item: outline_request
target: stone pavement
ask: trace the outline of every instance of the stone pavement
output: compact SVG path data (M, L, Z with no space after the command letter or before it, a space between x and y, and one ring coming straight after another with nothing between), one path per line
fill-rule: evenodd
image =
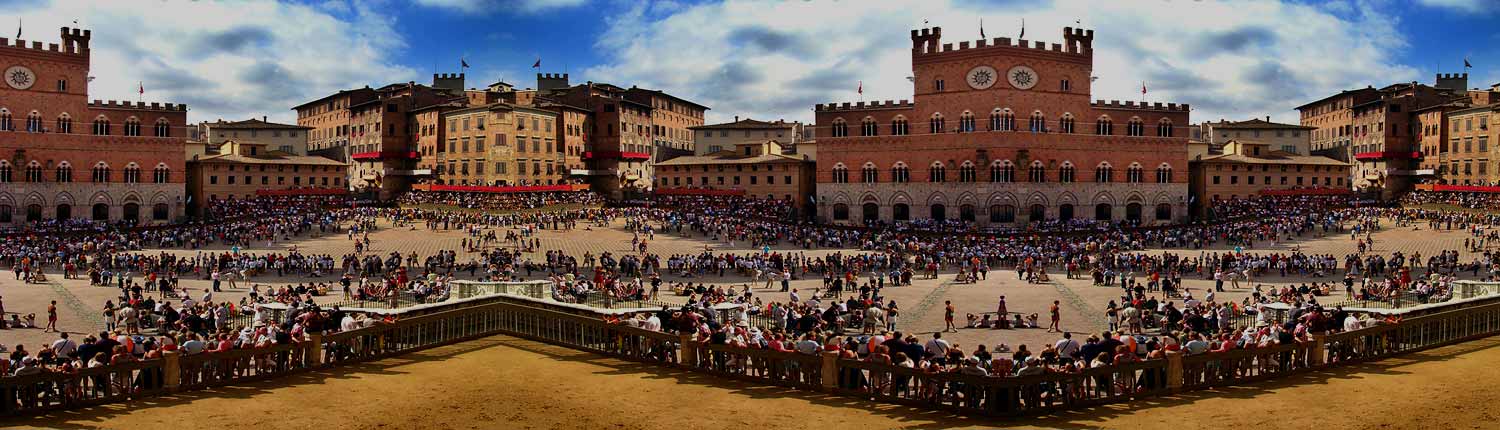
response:
M900 329L926 336L943 328L943 303L954 302L959 326L967 313L994 312L999 296L1005 295L1010 312L1038 313L1045 324L1048 307L1054 299L1061 302L1063 328L1070 331L1096 333L1105 328L1104 306L1121 295L1118 287L1095 287L1086 279L1069 280L1061 273L1054 273L1050 284L1029 284L1017 279L1015 271L998 269L976 284L953 284L951 272L936 279L916 279L913 286L889 287L883 291L889 300L895 300L904 312L899 321ZM0 276L0 293L7 313L36 313L43 322L48 301L58 300L61 328L74 333L96 332L104 327L100 312L106 300L117 299L116 288L88 286L86 279L62 280L60 275L49 273L52 284L30 285ZM380 229L372 233L373 248L366 252L430 255L438 251L459 249L464 236L459 230L433 231L422 228L395 228L382 221ZM558 250L581 258L584 253L630 253L631 235L617 223L610 229L540 230L541 250ZM1387 254L1398 249L1406 253L1419 252L1425 257L1460 247L1466 235L1458 231L1429 231L1424 227L1391 228L1388 222L1385 230L1375 233L1375 252ZM1034 349L1060 338L1041 329L1000 330L964 329L944 335L967 351L977 344L1026 344ZM739 243L732 245L700 236L684 237L672 234L657 234L649 243L649 251L664 256L701 253L706 247L718 252L748 253L761 251ZM341 255L352 252L352 243L343 235L253 245L241 252L285 252L293 246L303 253ZM1326 237L1310 237L1291 242L1245 250L1250 253L1279 252L1331 253L1340 258L1356 248L1347 235ZM0 345L23 343L33 348L57 337L38 329L0 330ZM248 282L268 286L293 285L305 282L334 282L334 277L313 279L297 276L278 277L273 274L255 277ZM687 279L667 275L666 282L690 282L729 286L749 286L748 279L732 275L724 277L710 276ZM248 294L249 285L243 282L214 295L214 300L237 300ZM773 248L777 252L804 253L812 257L853 250L807 249L784 245ZM821 285L821 278L796 280L791 285L805 297ZM753 291L765 301L785 301L788 294L756 285ZM1277 286L1310 281L1304 278L1271 276L1254 282ZM1185 278L1186 287L1201 297L1202 291L1213 286L1211 280ZM198 300L209 281L199 279L183 279ZM169 252L181 255L227 251L221 247L200 250L149 250L144 252ZM1239 290L1218 294L1223 299L1238 301L1250 293L1249 284ZM1187 256L1229 249L1222 247L1209 250L1165 250ZM458 260L462 262L475 255L460 250ZM538 261L544 260L542 251L530 255ZM1334 282L1340 278L1327 276L1319 281ZM342 299L336 295L321 300L335 301ZM1463 252L1464 261L1472 257L1472 253Z

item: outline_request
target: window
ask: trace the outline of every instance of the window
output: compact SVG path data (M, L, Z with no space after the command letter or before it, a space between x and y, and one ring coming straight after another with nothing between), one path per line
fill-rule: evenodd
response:
M154 126L154 136L159 137L171 137L170 129L170 125L166 119L159 119Z
M11 164L8 161L0 160L0 183L11 183L13 180L13 172Z
M934 83L935 90L938 91L944 91L945 89L945 84L944 80L940 79L936 79Z
M943 133L945 129L945 121L940 113L934 113L929 120L930 128L930 133L934 134Z
M873 118L867 117L862 120L861 131L861 136L874 136L878 135L878 125Z
M878 171L875 165L872 163L867 162L862 168L862 182L867 183L874 183L878 182Z
M67 79L58 79L57 82L57 92L67 92Z
M1070 91L1070 81L1067 79L1062 79L1060 82L1060 90L1064 92L1066 92Z
M904 116L898 116L893 120L891 125L892 131L892 135L909 135L909 124L907 120Z
M966 111L961 114L960 120L959 131L960 132L966 133L975 131L975 121L974 116L970 111Z
M140 136L141 128L139 120L133 117L126 119L124 130L124 136Z
M1157 137L1173 137L1173 129L1172 122L1167 119L1163 119L1158 122L1157 131Z
M897 162L892 169L892 182L899 183L905 183L909 182L909 168L904 162Z
M1075 168L1071 162L1065 161L1059 169L1059 182L1064 183L1073 183L1075 176Z
M1040 160L1033 161L1029 169L1028 178L1028 182L1041 183L1046 182L1045 166L1043 164Z
M1127 167L1127 183L1138 183L1142 182L1143 170L1141 166L1137 163L1133 163Z
M139 183L140 175L140 169L138 165L134 163L130 163L125 168L123 172L123 178L125 183Z
M56 121L56 126L54 131L60 133L72 133L72 121L70 115L65 113L59 115Z
M1061 133L1071 134L1075 132L1075 122L1073 117L1070 113L1066 113L1059 119L1059 128Z
M1047 131L1045 125L1045 119L1043 115L1040 111L1036 111L1031 114L1029 121L1029 131L1039 133Z
M42 168L40 163L34 160L27 164L26 177L26 182L42 182Z
M848 168L842 163L838 163L833 168L832 173L833 183L848 183Z
M840 119L835 119L831 127L831 137L847 137L847 125L843 119L839 118Z
M976 172L974 164L970 161L965 160L960 167L959 178L959 182L964 183L971 183L976 181Z
M1172 170L1169 164L1163 162L1157 169L1156 173L1157 177L1156 183L1172 183ZM1269 183L1269 178L1266 182Z
M14 131L14 128L12 114L8 110L4 109L0 109L0 131Z
M1112 167L1107 163L1102 163L1096 167L1096 173L1095 182L1102 183L1109 183L1112 179Z
M1096 128L1096 134L1101 135L1112 135L1112 120L1106 116L1102 116L1097 119Z
M28 116L26 122L26 131L38 133L44 131L42 124L42 121L40 113L36 111L32 111Z
M110 170L108 166L102 162L98 162L92 170L92 181L96 183L106 183L110 181Z
M1144 126L1142 121L1136 117L1132 117L1127 124L1127 136L1144 136Z
M1005 183L1014 182L1014 165L1008 160L997 160L991 163L991 182Z
M938 183L946 182L946 167L940 162L935 162L930 166L929 175L929 182Z

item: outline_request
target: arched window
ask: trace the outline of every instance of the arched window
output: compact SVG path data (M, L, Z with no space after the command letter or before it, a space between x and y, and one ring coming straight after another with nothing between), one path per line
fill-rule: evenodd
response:
M135 162L131 162L124 168L123 177L125 183L139 183L140 175L140 168Z
M1096 204L1095 211L1095 219L1099 221L1109 221L1113 219L1112 205L1105 203Z
M1031 115L1029 121L1029 131L1038 133L1047 132L1044 115L1039 111L1034 111Z
M8 109L0 108L0 131L13 131L15 130L13 122L13 118L11 113Z
M892 169L892 182L899 183L905 183L909 182L910 175L909 172L909 167L903 162L897 162Z
M929 182L938 183L946 182L946 169L944 164L940 161L936 161L931 164L929 171Z
M140 205L136 203L126 203L123 207L123 214L122 219L135 223L140 221Z
M974 164L970 161L966 160L960 165L959 178L959 182L964 183L971 183L976 181L977 174Z
M989 218L991 223L1011 223L1015 222L1016 208L1011 205L992 205L989 209Z
M997 160L991 163L991 182L1007 183L1014 182L1015 166L1010 160Z
M110 217L109 210L109 205L105 203L97 203L92 206L91 215L91 219L97 221L108 221Z
M1070 113L1065 113L1060 117L1059 124L1059 128L1060 132L1070 134L1075 133L1075 121L1073 115Z
M1144 136L1144 126L1142 120L1138 117L1132 117L1127 124L1127 136Z
M1044 205L1040 204L1034 204L1030 206L1028 217L1031 222L1038 222L1045 221L1045 215L1046 209Z
M1059 168L1059 182L1064 183L1073 183L1075 179L1075 166L1069 161L1064 161Z
M878 182L878 170L875 164L868 162L862 166L862 182L867 183L874 183Z
M1141 204L1136 202L1127 203L1126 212L1126 220L1132 222L1139 223L1142 219L1142 210L1143 208Z
M163 163L159 163L154 169L154 183L166 183L170 182L170 168Z
M1167 163L1162 163L1156 170L1157 183L1168 183L1172 182L1172 167Z
M832 183L848 183L848 168L842 163L837 163L832 170Z
M38 111L31 111L28 115L26 121L26 131L29 132L39 133L44 131L42 117Z
M1127 167L1127 183L1138 183L1142 182L1143 176L1143 170L1139 163L1133 163Z
M959 217L960 221L968 222L972 222L976 221L976 211L974 206L969 204L965 204L960 206L960 215Z
M1016 129L1015 122L1015 114L1008 108L1003 109L997 109L996 113L992 113L992 123L996 126L995 130L1002 131L1013 131Z
M1158 122L1157 131L1157 136L1162 137L1173 137L1173 125L1170 119L1163 118Z
M837 118L832 123L830 132L832 137L847 137L848 135L846 122L841 118Z
M972 113L973 112L965 111L961 114L960 121L959 131L966 133L975 131L975 119Z
M861 131L861 136L878 136L878 125L872 117L866 117L862 120Z
M934 134L943 133L945 132L945 121L943 117L940 113L934 113L930 118L929 122L930 124L930 133Z
M862 221L866 223L872 223L879 220L879 205L872 202L867 202L862 205Z
M1155 218L1158 220L1168 220L1172 219L1172 208L1171 204L1167 203L1161 203L1156 206L1156 211Z
M903 116L897 116L892 122L891 126L892 130L892 135L909 135L909 121Z
M110 122L107 117L100 115L93 120L93 126L92 135L110 135Z
M1109 183L1112 179L1112 166L1106 162L1101 162L1096 168L1096 173L1095 182L1102 183Z
M157 120L154 126L154 135L157 137L170 137L170 124L166 119L162 118Z
M910 206L905 203L897 203L892 206L893 221L906 221L910 220Z
M1029 182L1040 183L1046 182L1045 165L1039 160L1034 160L1029 169L1028 180Z
M61 161L55 169L55 181L61 183L69 183L73 182L73 173L71 165L68 161Z
M940 204L934 204L930 206L930 218L936 221L942 221L946 220L946 205Z
M42 176L42 167L40 163L34 160L28 163L26 170L26 181L35 183L43 181Z
M130 117L126 119L124 127L124 136L140 136L141 128L140 121L134 117Z
M1101 135L1113 135L1112 126L1112 120L1107 116L1101 116L1097 119L1096 128L1096 134Z
M110 181L110 169L105 163L101 161L94 166L92 170L92 181L96 183L106 183Z
M9 161L4 160L0 160L0 183L11 183L13 180L13 168Z
M169 206L165 203L158 203L153 205L152 214L152 218L159 221L163 220L167 220L169 217Z
M67 113L62 113L57 117L56 122L55 132L62 133L72 133L72 121L71 116Z

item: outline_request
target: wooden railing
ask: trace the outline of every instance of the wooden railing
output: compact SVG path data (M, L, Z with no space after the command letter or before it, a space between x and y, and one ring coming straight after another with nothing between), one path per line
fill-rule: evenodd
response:
M306 340L287 345L184 356L172 351L156 359L66 373L52 373L0 378L0 415L26 415L278 377L302 371L377 359L492 335L504 334L610 356L758 383L977 415L1025 415L1147 398L1183 391L1249 383L1332 366L1375 359L1500 334L1500 303L1470 307L1411 318L1396 325L1385 325L1344 333L1315 336L1303 343L1187 356L1168 351L1165 358L1066 372L1050 372L1026 376L985 376L956 372L938 372L843 358L834 353L806 354L705 343L687 337L606 323L601 318L513 302L497 302L421 315L361 329L326 335L310 334Z

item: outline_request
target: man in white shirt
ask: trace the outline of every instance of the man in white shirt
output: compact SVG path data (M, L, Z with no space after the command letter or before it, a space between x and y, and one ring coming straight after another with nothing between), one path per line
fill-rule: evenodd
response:
M346 313L340 323L340 329L343 331L351 331L359 329L359 325L356 321L352 313Z
M1074 357L1078 351L1080 347L1079 343L1071 338L1071 333L1064 332L1063 338L1055 343L1055 348L1060 357L1070 359Z
M1358 330L1362 328L1362 324L1358 317L1354 313L1350 313L1346 318L1344 322L1344 331L1354 331Z
M941 339L941 332L933 333L933 338L924 345L924 348L928 354L932 357L934 361L940 361L945 358L951 346L946 340Z
M77 343L69 338L68 333L64 332L60 334L60 338L52 343L52 348L57 357L62 357L71 358L77 347Z

